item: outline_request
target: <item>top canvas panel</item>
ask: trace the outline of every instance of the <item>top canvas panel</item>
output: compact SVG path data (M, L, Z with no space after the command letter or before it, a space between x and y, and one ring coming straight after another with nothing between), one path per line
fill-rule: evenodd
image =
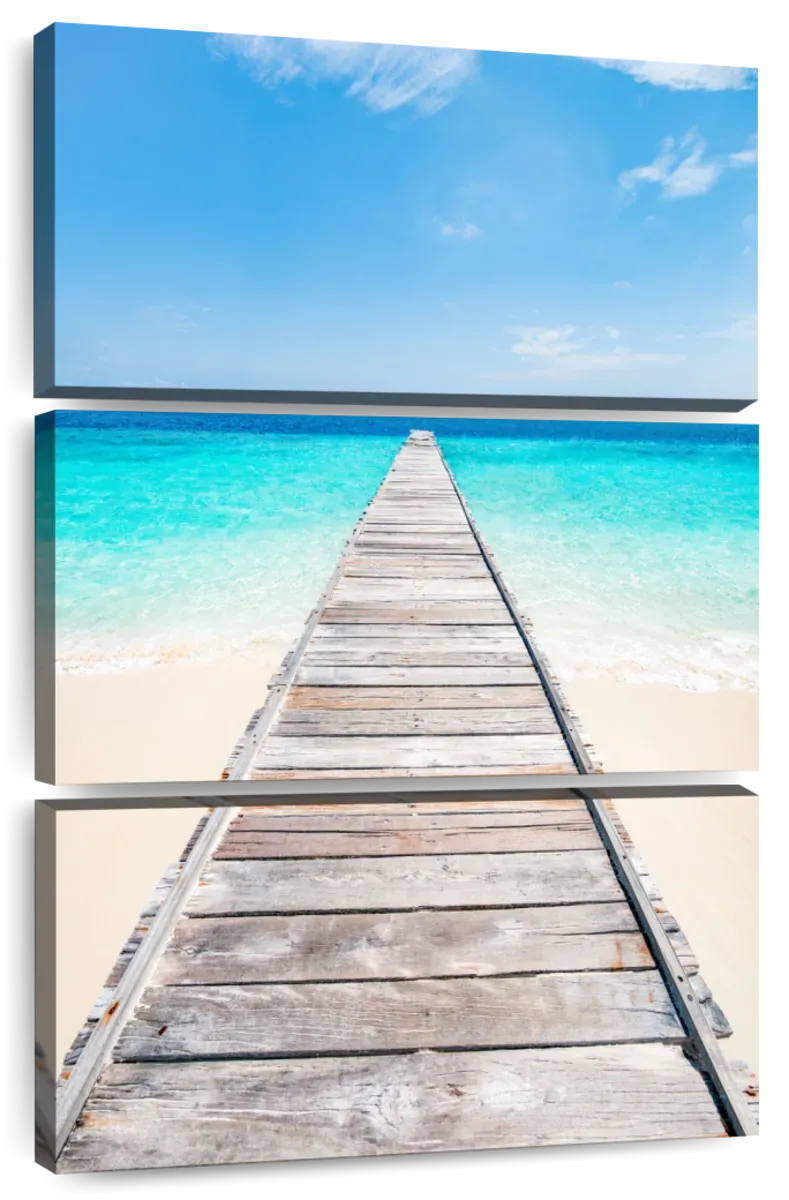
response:
M278 396L473 404L737 410L756 398L757 75L752 69L113 27L57 24L38 35L36 55L37 395L262 399Z

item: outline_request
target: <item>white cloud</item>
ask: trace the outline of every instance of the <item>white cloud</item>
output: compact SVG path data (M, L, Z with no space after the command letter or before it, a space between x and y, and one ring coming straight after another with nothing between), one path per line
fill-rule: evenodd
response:
M716 159L706 159L707 144L694 130L690 130L678 143L672 138L662 139L658 156L651 164L622 172L619 177L620 186L625 190L634 194L642 184L659 184L662 198L675 199L705 194L713 188L726 168L741 168L755 164L757 155L755 138L750 139L748 146L742 151Z
M653 163L646 166L639 167L620 173L619 182L621 186L628 190L634 190L638 184L644 182L659 183L666 179L677 157L674 147L674 139L666 138L660 144L660 153Z
M703 335L708 338L741 341L751 341L757 338L758 323L756 314L749 314L736 317L726 329L709 332Z
M723 169L718 163L702 161L707 148L704 140L699 138L695 142L690 154L662 181L661 193L664 197L673 199L704 194L717 184Z
M758 150L756 137L754 135L749 141L748 146L739 152L728 155L725 160L725 165L734 169L748 167L756 164L758 160Z
M683 361L686 355L634 351L622 345L612 350L586 350L581 347L596 340L593 335L571 340L578 331L571 324L556 328L531 327L509 330L520 338L512 347L512 351L520 357L533 373L552 380L566 379L593 372L617 372L624 369L649 365L670 365ZM603 329L608 338L618 338L620 331L610 326Z
M462 224L441 223L440 227L440 231L443 236L460 238L466 240L473 239L481 234L481 229L468 221Z
M218 56L237 59L263 87L274 89L299 80L311 86L327 81L345 85L345 95L356 97L376 112L387 112L412 103L421 115L432 115L449 103L457 89L469 79L476 69L477 56L474 51L315 40L235 35L215 35L209 39L210 48Z
M571 354L578 350L578 345L569 340L575 331L575 326L566 325L555 329L540 327L527 327L509 331L517 334L520 340L511 348L515 353L528 357L551 358Z
M737 67L656 62L637 60L593 59L598 65L628 74L638 82L666 87L672 90L705 90L712 91L749 89L755 86L757 75L754 69Z
M612 286L617 289L629 289L632 287L632 283L627 280L616 280Z
M618 328L611 326L605 326L604 331L610 339L615 340L620 337L620 331Z

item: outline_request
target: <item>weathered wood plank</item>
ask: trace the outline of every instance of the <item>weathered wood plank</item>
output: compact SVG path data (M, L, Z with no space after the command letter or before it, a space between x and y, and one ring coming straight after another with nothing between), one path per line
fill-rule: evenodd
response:
M440 640L446 643L469 640L486 646L488 640L504 646L522 645L523 641L515 628L496 624L488 625L443 625L437 628L431 625L399 624L376 624L334 625L326 623L317 625L311 642L316 645L336 640L345 641L351 639L394 640L410 645L416 642Z
M621 901L622 894L607 855L601 849L574 852L415 856L323 860L306 871L303 862L291 860L214 861L204 872L199 886L193 892L186 911L192 916L251 915L266 913L395 910L489 906L555 905Z
M522 763L515 766L433 767L361 768L327 768L316 772L314 768L282 769L267 767L256 768L253 763L246 778L255 781L316 779L353 779L364 781L373 777L377 779L420 778L438 777L448 779L464 777L515 777L537 775L577 775L577 769L574 764L565 763L551 765Z
M426 572L435 578L483 578L487 576L487 569L483 563L471 558L465 563L452 561L441 564L440 560L417 562L395 559L379 556L353 559L346 564L345 577L396 578L422 578Z
M499 975L542 972L643 969L655 966L627 903L435 912L353 913L298 916L206 918L180 922L158 966L155 982L162 985L226 984Z
M357 538L356 548L363 551L367 547L376 547L388 549L396 546L400 548L425 551L432 548L442 551L450 551L469 550L478 554L478 546L471 532L464 534L437 534L426 530L422 533L386 533L374 531L367 532L363 530Z
M406 763L411 767L518 766L524 764L551 766L573 762L561 734L491 735L464 736L342 737L325 738L297 737L280 737L275 733L268 736L258 749L254 759L254 769L295 769L309 767L318 770L337 768L374 768L399 767ZM338 674L346 670L362 672L365 668L305 668L299 673L305 682L316 682L314 676L321 670Z
M242 810L231 826L233 830L273 830L298 832L323 831L373 833L420 830L522 828L591 822L583 806L571 801L559 801L555 808L552 801L534 801L529 805L481 811L462 805L457 812L439 804L435 812L397 805L383 806L378 810L368 810L362 806L357 814L354 805L346 805L342 810L332 809L324 813L310 808L282 811L278 808L247 808Z
M364 521L362 529L366 534L381 533L427 533L435 535L467 536L470 530L466 520L456 521L449 515L442 516L439 512L432 512L427 516L421 518L401 512L398 506L397 515L385 515L379 514L369 517Z
M466 638L444 637L439 626L431 634L424 631L433 627L420 627L420 635L410 638L405 633L402 638L384 637L373 635L364 638L354 637L344 637L338 631L334 636L311 640L306 653L366 655L400 653L404 655L445 654L487 654L493 659L502 654L514 655L518 654L527 661L531 661L524 643L511 637L476 637L470 634Z
M211 1062L112 1065L105 1073L60 1160L59 1169L66 1172L442 1151L723 1136L725 1132L704 1080L675 1045L645 1045L449 1053L297 1060L286 1062Z
M463 537L474 535L456 499L454 505L441 498L410 499L393 496L383 500L374 502L361 526L361 533L394 532L405 532L445 534Z
M424 641L420 644L399 646L393 642L385 649L374 649L359 643L350 648L341 644L324 646L316 644L308 647L301 659L305 669L315 666L364 666L473 667L497 668L509 666L534 667L524 644L492 649L467 647L462 643L457 643L449 649L437 649Z
M428 599L460 601L464 599L496 601L500 594L491 578L472 578L450 579L425 576L411 578L383 579L360 577L350 579L344 574L336 585L331 595L332 602L384 601L421 600Z
M303 662L296 673L295 685L329 687L442 686L462 685L481 686L537 683L536 669L532 665L514 666L428 666L410 665L396 666L336 665L309 665Z
M356 546L360 548L366 545L396 546L398 545L417 550L432 545L449 550L453 547L466 547L475 548L478 554L478 546L473 534L455 533L436 534L427 532L421 533L373 533L363 529L356 541Z
M276 736L305 736L436 735L466 735L551 734L557 731L556 719L548 704L542 706L517 709L491 709L478 710L457 708L440 710L420 709L363 710L357 709L283 709L276 727Z
M386 793L381 800L373 800L368 796L360 800L355 793L342 793L323 799L301 802L247 805L239 810L239 815L289 819L304 816L353 819L385 815L391 817L436 817L472 814L483 816L489 814L529 814L563 809L579 812L587 812L587 805L572 793L569 788L542 793L529 790L475 790L470 793L446 787L437 792L401 792L396 790Z
M294 686L288 694L287 710L318 708L379 710L413 709L470 709L475 711L496 708L550 708L535 673L528 683L522 686L494 685L483 687L466 686L400 687L332 687Z
M332 602L327 604L320 618L320 624L363 623L445 625L472 624L499 625L512 627L512 618L503 602L487 603L470 600L450 603L424 600L405 603L401 601L381 602L374 605L355 602Z
M404 531L447 533L453 535L467 536L472 531L459 505L453 506L437 499L423 504L407 502L403 499L393 498L385 501L375 501L366 515L361 527L363 531Z
M369 560L384 559L409 561L416 557L422 558L429 557L434 561L439 560L451 563L459 563L463 561L469 564L480 561L479 549L469 545L462 548L448 548L435 545L423 549L397 545L383 546L369 546L359 547L357 542L357 553Z
M658 971L652 970L635 971L540 974L520 977L474 978L380 982L189 987L149 986L116 1043L114 1061L192 1058L226 1058L446 1048L451 1049L607 1044L653 1041L681 1042L686 1037Z
M335 857L530 852L585 850L597 848L602 845L591 821L565 822L553 826L533 826L497 829L400 830L388 832L299 832L252 831L242 828L229 833L215 853L215 859L276 858L306 859Z

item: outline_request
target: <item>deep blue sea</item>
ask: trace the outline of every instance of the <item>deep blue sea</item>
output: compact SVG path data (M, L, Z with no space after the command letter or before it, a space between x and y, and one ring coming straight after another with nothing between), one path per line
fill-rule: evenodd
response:
M58 412L56 428L57 634L60 670L113 670L160 661L254 652L263 643L295 639L317 599L362 508L369 502L403 440L414 426L433 429L478 524L554 667L564 677L605 674L627 681L666 682L693 689L757 686L758 427L741 425L177 414Z

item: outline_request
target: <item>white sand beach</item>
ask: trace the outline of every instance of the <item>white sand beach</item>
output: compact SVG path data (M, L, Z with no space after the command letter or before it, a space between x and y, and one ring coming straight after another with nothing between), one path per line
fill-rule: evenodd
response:
M279 665L288 645L270 643L253 658L238 656L215 662L166 664L109 673L60 675L58 683L58 766L60 782L83 783L217 779L252 712L265 701L267 681ZM736 1030L726 1052L756 1068L758 1057L757 972L757 801L748 798L623 800L618 807L639 849L700 958L704 975ZM59 867L58 1062L82 1024L119 949L167 863L176 859L200 816L200 810L165 808L61 814ZM563 687L607 770L755 769L757 761L758 695L747 691L690 692L662 685L630 684L601 678L576 680ZM86 906L97 890L107 899L93 922L91 940L81 936Z

